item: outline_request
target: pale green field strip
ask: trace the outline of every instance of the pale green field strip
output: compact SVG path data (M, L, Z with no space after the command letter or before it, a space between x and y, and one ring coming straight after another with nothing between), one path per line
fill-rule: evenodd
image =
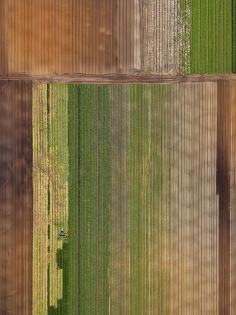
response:
M68 306L68 314L79 315L79 310L78 306L79 302L78 298L79 294L78 290L79 286L78 270L79 258L78 248L79 226L79 115L78 92L78 85L68 85L68 120L69 124L68 129L69 161L69 222L68 220L69 228L68 259L67 270L68 279L65 285L66 289L67 303L65 303L65 310L62 311L64 315Z
M54 145L60 156L59 164L65 177L64 180L68 180L68 198L67 202L68 210L67 222L60 221L59 224L65 224L62 226L67 228L68 240L63 242L62 250L57 252L57 268L62 269L62 296L60 300L58 300L57 306L49 307L48 312L49 315L71 314L74 315L78 314L78 260L79 262L78 251L78 195L78 87L74 85L53 85L55 96L55 102L58 114L57 119L55 119L56 122L60 121L58 136L54 141ZM54 127L51 123L50 126Z
M131 87L131 125L130 129L131 143L131 179L130 204L131 218L130 222L131 230L131 260L130 264L131 280L131 314L150 314L155 313L164 315L169 313L169 290L168 271L166 261L168 250L168 241L167 237L168 225L168 211L167 203L164 192L169 188L169 170L168 161L166 153L165 140L167 136L166 123L168 120L168 110L167 103L170 87L165 85L161 86L147 86L137 85Z
M79 189L80 193L79 214L79 310L80 314L88 315L95 314L109 314L108 276L109 232L109 182L110 178L109 171L109 103L107 100L107 86L79 86L79 109L80 113L79 136L79 145L80 185Z
M62 240L58 240L58 233L62 227L68 232L68 139L68 89L66 85L48 85L48 127L49 149L48 153L49 157L49 204L50 206L48 210L49 214L49 219L48 224L50 225L49 248L49 305L57 308L58 300L62 299L62 295L63 285L62 281L63 273L62 269L58 268L57 259L57 255L58 249L62 249Z

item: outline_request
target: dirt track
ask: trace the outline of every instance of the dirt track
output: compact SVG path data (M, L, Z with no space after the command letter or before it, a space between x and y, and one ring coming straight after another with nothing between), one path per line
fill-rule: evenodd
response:
M31 84L23 82L9 82L0 82L0 115L1 119L0 124L0 170L0 230L1 234L0 243L0 315L8 314L27 315L31 314L32 266L32 195L31 172L32 159L31 142Z
M16 73L9 76L5 75L0 75L0 80L5 81L10 79L14 81L33 81L36 83L45 83L47 82L52 83L56 82L85 84L91 83L98 84L108 84L117 83L121 84L136 83L140 83L147 84L151 83L164 84L183 83L190 82L194 83L201 82L203 83L208 82L216 82L224 80L236 80L236 74L232 74L224 75L225 74L211 75L206 74L204 75L149 75L132 74L128 75L124 74L95 74L84 74L80 73L72 74L66 74L42 75L38 74L30 75Z

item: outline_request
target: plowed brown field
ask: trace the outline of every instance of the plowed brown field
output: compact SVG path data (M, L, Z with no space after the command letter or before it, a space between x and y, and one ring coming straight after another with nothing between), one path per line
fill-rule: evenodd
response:
M26 315L31 314L32 300L32 196L32 171L31 130L31 83L22 83L10 82L0 82L0 158L0 231L1 235L0 240L0 315L13 314Z
M134 5L133 1L120 0L104 0L100 1L94 0L86 1L88 0L54 0L50 1L46 0L24 0L20 1L12 0L5 0L2 6L5 18L3 28L6 43L7 63L7 69L3 69L2 73L9 74L19 73L24 74L55 74L78 73L96 74L113 73L121 72L128 73L132 70L134 62L134 39L133 35L134 21Z

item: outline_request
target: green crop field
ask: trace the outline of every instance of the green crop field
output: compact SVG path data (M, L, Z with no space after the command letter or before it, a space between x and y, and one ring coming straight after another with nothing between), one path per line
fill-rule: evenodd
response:
M216 173L217 83L188 83L184 84L142 85L81 85L59 84L35 85L33 93L33 132L34 232L33 287L33 315L65 315L118 314L137 315L146 314L173 315L177 312L201 312L200 307L210 309L215 313L218 307L217 300L218 281L213 281L217 274L218 240L211 235L217 231L218 202L214 178ZM67 237L59 237L60 227L64 227ZM206 284L203 280L207 273L209 280ZM199 207L199 200L203 201L205 206ZM211 296L206 300L205 295Z
M232 21L233 16L232 11L232 3L235 1L229 0L193 0L191 3L192 16L191 21L191 73L227 73L232 72L232 51L233 43L234 39L232 37L233 34L232 29L233 24Z
M235 28L236 8L235 0L180 0L180 20L183 25L180 32L180 68L182 73L193 74L219 74L235 72L235 68L236 52L235 48L236 34Z
M166 125L168 118L168 110L167 103L170 87L150 85L148 86L137 85L131 87L131 107L130 118L131 149L130 153L131 177L130 206L130 214L131 262L130 266L131 274L131 314L142 314L144 309L150 313L155 309L158 314L169 314L169 280L164 265L161 261L166 259L168 249L167 230L168 225L167 206L163 189L168 189L169 173L169 166L165 148L162 143L167 137L167 130ZM159 250L156 252L157 244L154 243L159 241ZM159 263L154 267L155 261Z
M109 249L109 220L110 210L109 206L110 184L109 159L109 103L107 99L107 90L106 86L81 86L79 89L79 111L80 115L79 132L79 164L80 168L79 175L79 258L79 308L80 314L109 314L108 277Z
M232 0L232 72L235 73L236 73L236 1L234 0Z

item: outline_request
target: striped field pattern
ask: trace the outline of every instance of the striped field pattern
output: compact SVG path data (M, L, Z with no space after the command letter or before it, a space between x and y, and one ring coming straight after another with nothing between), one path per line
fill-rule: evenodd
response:
M33 306L34 314L80 314L175 315L230 314L230 304L234 309L235 299L235 281L234 277L235 261L233 245L234 235L234 127L235 81L220 81L204 83L129 85L69 85L61 84L35 85L33 91L34 221L34 269ZM68 241L58 240L58 230L62 225L68 232ZM44 291L39 290L39 285L45 287Z
M0 55L0 76L5 77L18 77L41 76L46 79L52 76L73 75L81 76L92 75L111 75L114 79L119 75L156 75L203 74L236 73L236 33L235 29L236 13L236 0L94 0L20 0L2 0L0 4L0 28L1 32Z
M236 315L236 33L236 0L0 0L0 260L0 315Z

